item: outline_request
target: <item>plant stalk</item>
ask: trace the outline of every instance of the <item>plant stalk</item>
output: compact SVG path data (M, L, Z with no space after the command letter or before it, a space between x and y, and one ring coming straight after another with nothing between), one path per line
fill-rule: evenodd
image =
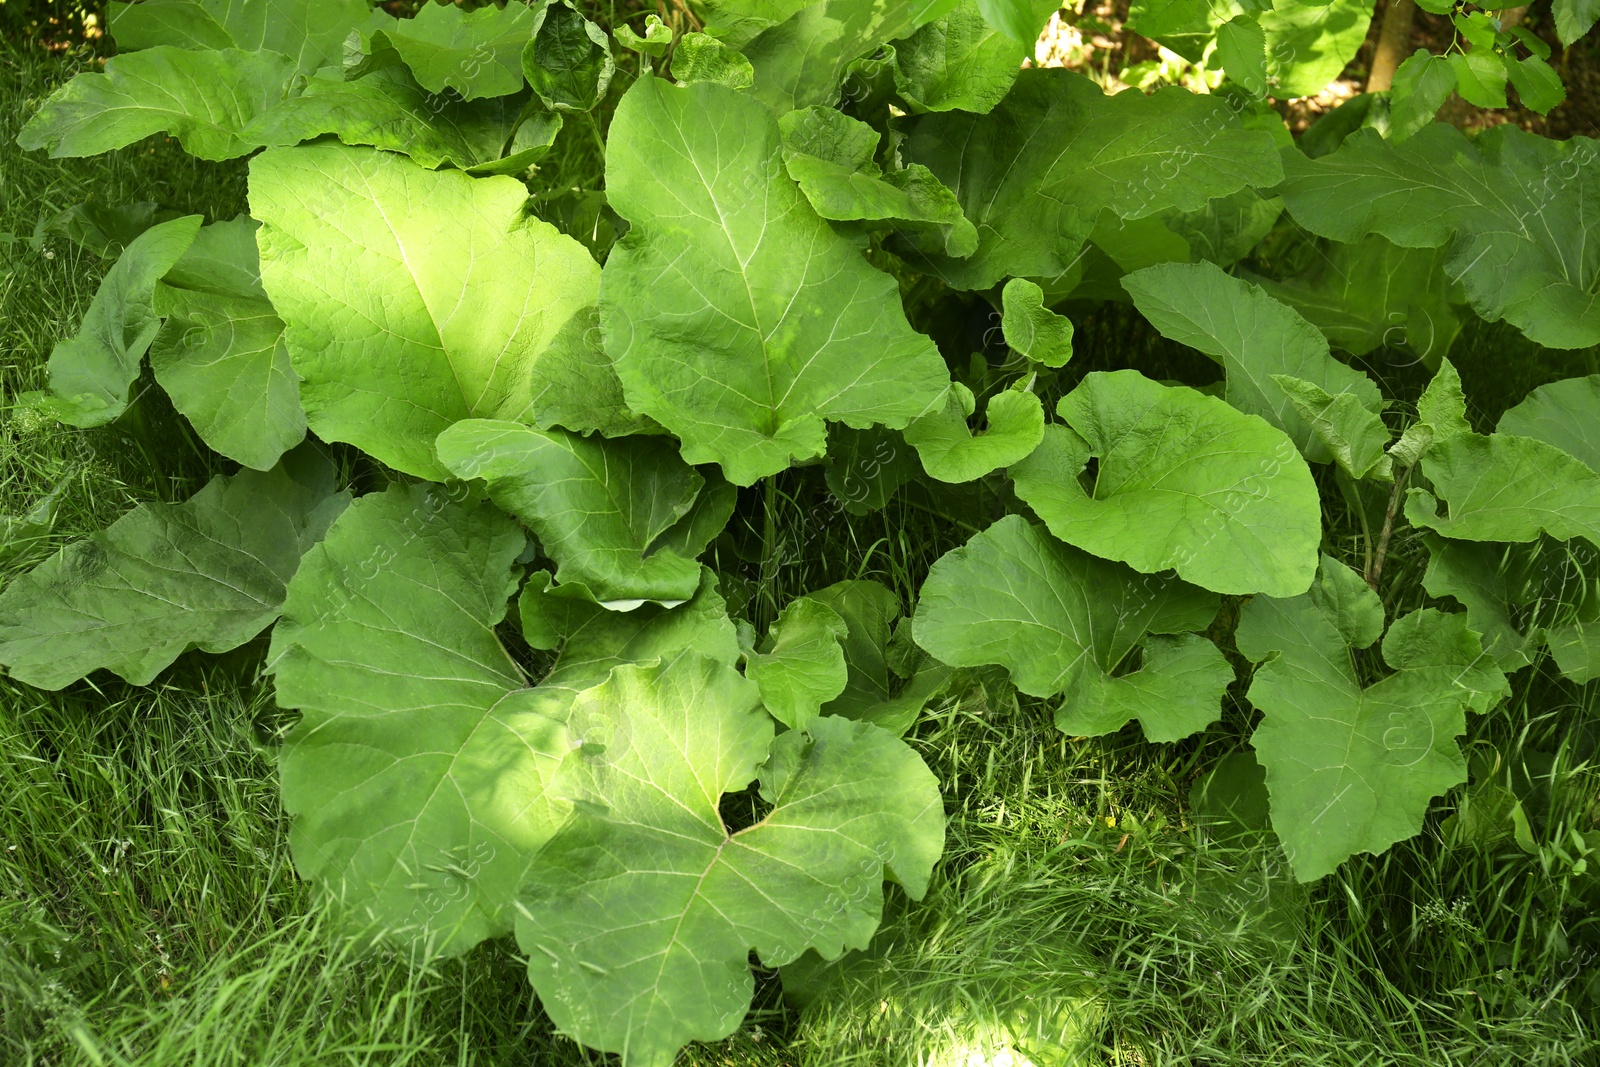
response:
M1377 545L1371 564L1365 577L1369 588L1377 592L1401 498L1411 469L1407 467L1396 476Z

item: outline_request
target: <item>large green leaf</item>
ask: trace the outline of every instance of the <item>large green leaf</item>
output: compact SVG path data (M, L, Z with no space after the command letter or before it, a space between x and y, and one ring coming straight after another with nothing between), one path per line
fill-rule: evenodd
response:
M1272 376L1287 375L1310 382L1332 394L1351 393L1368 412L1381 412L1384 402L1379 389L1365 374L1333 359L1324 336L1295 310L1247 282L1228 275L1212 263L1162 264L1126 276L1121 283L1141 312L1163 335L1195 348L1221 363L1226 371L1227 401L1241 411L1260 416L1286 432L1308 459L1325 462L1332 458L1331 452Z
M967 424L976 411L976 399L966 386L954 382L943 410L923 416L911 423L904 432L905 441L916 450L926 473L939 481L957 483L972 481L1023 459L1037 447L1044 434L1044 415L1041 401L1034 393L1008 388L986 401L983 430L975 433Z
M1104 209L1124 218L1139 218L1171 208L1198 210L1210 200L1249 186L1271 186L1281 178L1278 150L1269 131L1246 128L1223 101L1177 89L1107 95L1085 76L1057 68L1024 70L1007 98L985 117L961 112L921 115L906 120L905 159L925 165L954 191L980 235L978 250L966 260L911 256L913 261L961 288L986 288L1008 276L1055 278L1071 268Z
M937 781L913 752L877 726L826 716L774 739L772 720L761 710L755 685L716 662L688 654L656 668L618 667L606 682L574 698L568 730L582 745L569 758L576 808L572 821L542 853L520 900L517 936L541 1002L557 1026L591 1048L621 1053L627 1067L668 1067L684 1042L723 1038L741 1024L754 987L747 962L752 948L765 966L785 965L812 947L827 959L867 944L879 921L886 874L920 899L942 845L944 816ZM759 771L768 814L753 826L730 834L717 809L723 794L744 788Z
M1449 299L1450 278L1444 272L1444 249L1402 247L1375 233L1349 243L1335 242L1316 248L1305 271L1279 280L1251 278L1269 295L1290 306L1321 331L1330 344L1354 355L1363 355L1379 347L1408 348L1424 360L1435 360L1447 354L1461 328L1460 317Z
M1315 160L1287 152L1284 200L1294 218L1314 233L1344 242L1375 232L1404 247L1449 247L1444 271L1460 282L1472 307L1489 321L1505 318L1538 344L1558 348L1583 348L1600 342L1600 246L1586 238L1600 226L1600 142L1584 137L1556 140L1531 135L1511 124L1495 127L1472 140L1447 124L1435 123L1398 145L1369 129L1350 134L1336 151Z
M1120 560L1147 574L1173 568L1189 582L1219 592L1293 596L1306 590L1315 572L1321 533L1319 499L1307 465L1284 434L1257 416L1242 414L1220 400L1186 388L1161 385L1131 371L1091 373L1057 408L1072 428L1051 426L1034 454L1010 469L1017 493L1061 539L1103 558ZM1098 463L1091 487L1079 478L1092 456Z
M250 162L251 213L263 223L258 235L264 287L286 325L286 340L311 428L325 440L350 442L396 469L436 480L446 475L432 452L436 434L458 420L485 416L548 426L574 392L585 392L599 422L620 406L620 395L607 368L595 364L592 312L600 270L581 245L526 213L527 188L509 177L471 178L457 171L430 171L391 153L321 144L266 151ZM583 431L587 420L564 418L563 424ZM584 386L591 371L600 388Z
M129 390L139 375L141 362L161 327L153 297L159 279L179 260L200 230L201 217L193 214L153 226L131 242L104 277L75 336L56 345L48 362L50 393L38 401L49 415L73 425L87 427L105 424L126 411Z
M707 29L740 49L750 60L756 73L752 94L779 113L814 104L832 105L838 101L839 87L852 64L886 44L949 12L958 0L786 0L782 2L735 0L712 4Z
M294 70L293 60L274 51L192 51L167 45L108 59L103 72L80 73L54 93L22 129L16 140L25 149L47 148L53 157L94 155L134 143L156 133L169 133L189 154L211 161L243 156L262 144L250 134L253 123L285 98Z
M560 582L583 585L600 603L631 607L647 600L671 604L691 599L700 582L700 566L692 560L727 520L731 507L684 553L658 543L692 509L705 481L657 437L629 437L614 439L580 436L560 430L543 431L501 420L465 420L440 433L436 448L441 465L457 478L485 480L491 499L529 525L539 538L542 550L557 562Z
M550 788L568 743L562 721L571 690L529 688L493 632L517 583L525 537L513 522L487 504L456 503L439 486L399 486L357 500L306 560L293 580L269 654L279 705L303 712L278 759L284 806L294 817L289 840L297 869L356 918L444 953L461 951L510 927L509 908L535 853L557 829L567 807Z
M154 291L154 311L165 319L150 349L150 362L158 382L208 446L246 466L266 470L304 437L308 425L300 404L298 384L283 339L283 327L260 285L255 220L242 217L201 228L190 248Z
M1374 0L1278 0L1257 16L1266 36L1267 72L1274 97L1286 99L1317 94L1335 80L1356 55L1367 36L1374 9Z
M397 53L423 87L434 94L450 88L467 100L508 95L523 88L522 54L537 27L542 10L519 1L502 7L487 5L470 11L452 4L422 4L414 18L397 19L378 9L364 37L365 51L375 55L390 47Z
M1243 609L1235 640L1241 653L1257 663L1248 698L1264 715L1251 741L1268 777L1273 825L1298 880L1320 879L1356 852L1378 853L1420 831L1430 799L1466 779L1465 766L1456 738L1464 732L1466 710L1484 711L1506 692L1505 679L1468 625L1468 617L1424 609L1396 620L1384 640L1381 654L1394 673L1364 689L1334 616L1311 593L1287 599L1255 597Z
M367 21L372 7L370 0L144 0L138 3L109 3L110 30L120 53L164 45L199 50L238 49L244 51L270 51L289 56L302 73L340 61L346 36Z
M1585 377L1565 379L1535 389L1521 402L1504 413L1497 426L1498 433L1537 439L1567 453L1595 471L1600 471L1600 374Z
M932 342L912 330L905 320L894 279L865 262L861 241L838 234L815 213L782 168L778 126L766 108L744 94L708 82L677 88L647 76L628 90L612 122L606 186L612 205L633 225L607 259L600 290L604 338L631 407L678 434L689 463L719 462L730 480L743 486L824 451L827 419L859 428L878 422L898 429L943 402L949 375Z
M473 173L518 173L543 155L563 124L559 116L528 108L518 96L464 102L452 94L432 95L420 86L407 67L397 61L351 80L336 75L311 78L300 93L264 115L251 129L249 135L267 145L287 147L329 133L348 145L368 145L408 155L424 167L435 168L447 163Z
M1002 665L1022 692L1041 697L1065 694L1056 714L1059 728L1073 734L1114 733L1131 718L1138 718L1149 740L1174 740L1194 733L1220 717L1222 693L1234 675L1221 653L1205 639L1187 632L1207 628L1218 608L1219 598L1183 582L1145 576L1060 543L1019 516L1007 516L934 563L921 589L914 625L915 641L938 659L953 666ZM1142 649L1142 668L1126 672L1136 651Z
M247 471L235 476L217 476L184 504L143 504L89 539L68 545L31 572L10 582L0 596L0 660L15 678L41 688L56 689L105 667L132 683L144 686L188 648L221 653L252 639L277 618L290 579L306 550L319 540L350 498L334 491L334 472L328 460L308 446L269 472Z
M1562 541L1582 536L1600 547L1600 474L1560 449L1536 439L1499 433L1486 436L1464 431L1432 444L1420 464L1433 489L1408 489L1404 515L1415 526L1433 529L1445 537L1471 541L1529 542L1544 534ZM1439 514L1439 501L1446 502L1445 514Z
M885 174L874 160L881 135L870 126L831 108L815 106L790 112L779 119L786 169L819 215L830 220L881 223L932 251L955 256L969 255L977 245L977 232L964 215L953 193L926 169L917 165ZM914 236L926 231L926 239Z
M1032 57L1032 40L1025 44L988 24L976 0L962 0L947 16L929 23L895 44L894 79L898 92L914 113L959 110L986 114L1002 100L1018 77L1024 59Z
M1127 29L1157 42L1193 63L1199 63L1221 24L1245 12L1246 7L1234 0L1135 0L1130 6ZM1253 9L1259 5L1252 3L1248 6Z

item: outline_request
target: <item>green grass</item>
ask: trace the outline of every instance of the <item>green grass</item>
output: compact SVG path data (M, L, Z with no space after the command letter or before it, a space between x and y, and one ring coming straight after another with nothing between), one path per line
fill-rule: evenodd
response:
M1473 724L1469 750L1526 797L1527 833L1520 843L1494 778L1454 794L1417 838L1380 857L1358 857L1309 890L1291 883L1275 850L1211 841L1197 834L1186 798L1197 775L1242 743L1253 722L1241 704L1198 739L1147 746L1132 729L1097 741L1062 737L1041 704L981 690L928 716L911 738L943 783L951 818L948 852L923 903L889 889L891 917L877 941L804 1010L785 1001L776 974L759 975L756 1011L733 1039L686 1053L692 1065L1004 1063L954 1058L1005 1032L1039 1064L1599 1064L1600 873L1576 873L1560 851L1570 828L1594 829L1600 780L1591 760L1600 729L1600 690L1524 671L1511 707ZM148 689L102 677L51 695L0 680L0 1062L9 1065L570 1065L607 1062L549 1031L508 940L441 962L365 950L331 923L291 868L272 752L289 720L256 677L261 643L219 660L188 656ZM15 414L16 394L41 386L50 346L74 329L105 266L61 239L29 241L40 218L90 197L109 204L145 199L223 219L244 209L243 166L198 164L164 141L89 160L52 161L14 148L15 130L72 60L8 50L0 58L0 512L8 518L0 578L8 578L143 500L184 498L219 469L154 393L123 426L81 434ZM883 513L845 519L829 509L820 469L795 470L740 504L747 521L715 549L731 594L779 604L807 588L848 577L874 577L910 598L932 560L1003 503L992 492L900 493ZM1509 402L1558 369L1497 328L1472 326L1454 353L1471 390ZM1108 307L1080 320L1078 370L1139 362L1179 378L1205 367L1151 337L1128 312ZM601 169L588 134L574 123L545 167L552 188L595 189ZM1389 589L1395 603L1420 603L1417 544L1397 542ZM1351 559L1362 535L1345 520L1328 544Z

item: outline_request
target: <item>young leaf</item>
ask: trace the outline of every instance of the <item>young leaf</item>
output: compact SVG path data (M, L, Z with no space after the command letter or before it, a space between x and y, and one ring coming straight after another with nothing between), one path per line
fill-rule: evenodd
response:
M897 635L895 625L902 615L898 596L874 580L846 580L808 594L806 598L831 607L846 623L848 632L842 642L848 678L842 692L823 706L822 713L873 723L898 736L903 735L950 678L950 669L931 660L922 650L911 645L911 663L891 666L890 647ZM896 674L908 679L903 686L896 683Z
M1401 63L1394 73L1390 101L1390 137L1396 141L1402 141L1433 121L1436 114L1456 88L1456 74L1449 57L1430 53L1427 49L1419 48L1414 54Z
M150 349L150 362L158 382L208 446L246 466L264 471L304 438L307 426L298 386L283 339L283 327L260 285L255 221L245 216L201 228L189 249L154 291L154 310L165 319Z
M1408 493L1406 516L1416 525L1433 527L1445 536L1474 541L1531 542L1542 532L1561 541L1581 536L1600 546L1600 447L1595 440L1595 426L1600 420L1600 376L1555 382L1532 393L1520 404L1505 413L1494 435L1473 434L1462 419L1444 441L1436 437L1423 462L1423 470L1434 484L1434 495L1415 488ZM1451 398L1445 411L1453 414L1460 383L1448 362L1440 369ZM1448 518L1439 519L1435 495L1448 502Z
M937 782L913 751L876 726L826 716L774 740L772 721L760 708L755 686L725 667L688 655L656 668L618 667L606 682L577 696L570 712L569 732L584 743L569 759L578 804L572 821L545 849L520 898L517 934L535 990L557 1026L591 1048L622 1053L627 1067L665 1067L688 1040L716 1040L734 1031L748 1010L753 984L747 962L752 948L766 966L782 965L813 947L827 959L867 944L882 915L882 878L891 877L920 899L942 845L944 817ZM751 827L729 834L717 810L721 795L744 788L759 768L768 815Z
M1465 764L1455 738L1464 732L1466 710L1485 711L1508 691L1504 678L1467 625L1467 618L1423 608L1394 622L1383 642L1383 658L1395 673L1363 689L1335 618L1310 593L1288 599L1254 597L1243 609L1236 639L1240 652L1257 663L1248 698L1264 715L1251 741L1267 775L1274 826L1297 879L1306 883L1324 876L1357 851L1377 853L1419 832L1430 799L1465 780Z
M880 135L872 127L830 108L812 107L791 111L779 120L786 169L819 215L830 220L888 222L901 234L929 230L929 250L955 256L968 255L977 245L977 232L964 215L952 192L925 168L917 165L885 175L874 161Z
M916 116L906 121L905 159L925 165L954 192L981 236L976 253L964 260L912 257L957 288L986 289L1008 276L1055 278L1072 267L1104 208L1133 220L1173 207L1197 211L1210 200L1249 186L1271 186L1281 178L1278 148L1268 131L1244 128L1235 114L1219 100L1175 89L1109 96L1083 75L1055 68L1023 70L1009 96L986 117L959 112Z
M1027 279L1017 278L1007 282L1002 292L1002 332L1007 345L1026 358L1045 367L1058 368L1064 366L1072 354L1073 325L1069 319L1044 306L1044 294L1041 287Z
M913 113L959 110L986 114L1003 99L1019 75L1023 60L1032 56L1032 40L1024 44L987 24L975 0L963 0L946 16L927 24L894 44L894 80L896 88Z
M1460 281L1473 308L1490 321L1505 318L1540 345L1580 349L1600 342L1600 261L1588 251L1587 235L1600 226L1600 142L1580 137L1560 141L1537 137L1507 123L1470 140L1449 124L1434 123L1399 145L1385 140L1374 130L1355 131L1335 152L1314 160L1286 152L1285 203L1296 220L1316 234L1345 242L1374 231L1406 247L1449 247L1445 273Z
M1198 349L1225 367L1228 402L1243 412L1261 416L1288 434L1308 460L1327 462L1333 454L1273 376L1286 374L1309 382L1333 394L1351 394L1361 408L1374 413L1382 410L1383 399L1377 386L1363 373L1334 360L1321 333L1294 310L1247 282L1230 276L1210 262L1157 265L1124 277L1121 283L1138 308L1164 336Z
M1331 394L1317 384L1290 376L1274 374L1271 380L1287 395L1297 412L1341 469L1357 480L1369 477L1385 481L1393 480L1392 461L1385 453L1391 439L1390 432L1380 416L1364 406L1356 394L1349 392Z
M720 463L729 480L744 486L824 450L827 419L860 428L876 422L898 429L943 402L949 374L934 345L906 323L894 279L872 268L861 255L862 243L836 233L809 205L782 169L777 123L759 102L725 87L702 83L678 89L647 75L628 90L612 123L606 182L614 207L633 226L609 255L601 281L601 318L607 344L632 409L653 418L681 437L685 461Z
M439 481L447 474L433 455L434 437L454 422L479 416L550 425L549 385L582 381L593 361L592 307L597 295L599 269L582 245L525 214L526 187L510 177L471 178L457 171L430 172L399 156L332 144L268 150L250 162L251 213L263 223L258 235L264 287L286 327L285 337L311 428L325 441L349 441L393 468ZM607 393L596 390L591 399L604 410Z
M672 76L682 84L705 82L721 85L733 89L747 89L753 85L755 74L750 62L746 57L715 38L702 33L688 33L681 38L673 55L671 66Z
M615 26L614 33L617 43L630 50L652 58L661 58L671 46L673 38L672 28L663 23L658 15L652 13L646 16L645 31L643 37L625 23Z
M308 446L269 472L246 471L235 476L217 476L184 504L144 503L92 537L65 547L27 575L12 580L0 595L0 661L16 679L41 688L58 689L103 667L134 684L144 686L188 648L223 653L250 640L277 619L287 584L306 550L319 540L350 499L347 493L334 493L334 471L324 456Z
M1518 60L1503 56L1506 71L1523 105L1540 114L1545 114L1566 100L1567 94L1558 74L1543 57L1531 56Z
M294 816L289 842L297 871L355 916L443 953L457 953L510 927L509 908L537 850L549 839L569 810L551 785L569 746L562 721L572 693L563 689L530 689L493 633L516 586L525 537L513 522L487 504L455 504L439 486L397 486L355 502L296 573L269 655L280 705L303 712L279 757L284 807Z
M1405 466L1412 466L1438 442L1457 435L1472 433L1466 417L1466 403L1459 376L1448 359L1442 359L1440 368L1419 398L1417 421L1406 428L1400 439L1389 451L1396 461Z
M523 87L522 54L539 23L542 9L515 2L500 8L492 4L469 11L454 5L422 4L414 18L398 19L375 10L370 29L363 37L366 54L373 55L391 47L414 74L418 82L432 94L453 88L465 100L510 95Z
M1252 14L1238 15L1217 28L1217 55L1228 77L1254 96L1264 96L1267 91L1267 76L1266 33Z
M1308 467L1287 437L1259 417L1240 413L1222 401L1187 388L1164 386L1131 371L1092 372L1057 408L1073 429L1051 425L1036 452L1010 469L1017 493L1060 539L1103 558L1121 560L1141 572L1153 574L1173 567L1188 582L1219 592L1292 596L1307 589L1315 573L1321 536L1320 505ZM1092 488L1086 489L1079 478L1091 456L1099 461Z
M1071 734L1113 733L1131 718L1138 718L1149 740L1173 740L1193 734L1221 716L1221 694L1234 675L1221 653L1207 641L1185 632L1208 627L1218 607L1218 598L1183 582L1138 575L1122 565L1095 558L1058 542L1017 515L1005 517L934 563L921 589L914 624L915 642L950 666L1002 665L1022 692L1041 697L1065 694L1056 716L1058 727ZM1142 669L1113 678L1112 672L1138 648L1146 649ZM1183 634L1176 639L1146 638L1150 635Z
M90 200L71 205L54 215L37 229L32 245L41 251L43 247L38 241L49 235L58 235L104 260L115 260L135 238L155 224L178 218L180 213L167 209L152 201L142 201L126 204L105 204Z
M1589 31L1600 16L1600 0L1553 0L1552 6L1558 37L1564 46L1570 46Z
M120 416L127 407L129 390L138 376L141 362L161 326L153 301L157 281L178 261L200 230L201 217L193 214L153 226L130 243L103 279L75 337L56 344L49 361L50 394L37 400L50 416L80 428L102 425Z
M525 77L545 106L553 110L584 112L591 111L604 99L615 71L609 37L597 26L585 18L567 0L546 3L536 14L534 37L523 49L521 61Z
M94 155L134 143L153 134L165 132L176 138L188 153L205 160L223 160L245 155L262 145L249 132L256 121L285 98L294 70L292 59L272 51L196 51L160 46L108 59L103 72L80 73L54 93L18 134L17 143L26 149L48 148L51 157Z
M1466 101L1480 108L1501 109L1507 106L1506 88L1507 78L1506 68L1500 57L1491 50L1475 50L1450 54L1448 58L1455 75L1457 90Z
M709 568L702 568L700 584L690 602L670 609L649 603L627 612L610 611L567 586L552 586L548 572L540 571L530 576L517 602L521 629L531 647L560 650L555 662L539 684L543 688L564 688L576 692L603 682L614 666L624 663L657 663L690 650L731 668L736 666L741 655L733 623L728 619L726 603L716 590L716 578Z
M840 644L849 633L846 623L828 604L805 596L785 606L759 650L747 659L745 675L759 685L763 704L776 719L792 729L805 727L821 713L821 707L841 695L847 683L847 664Z
M1044 414L1040 400L1034 393L1008 388L989 399L984 412L985 430L975 433L968 429L968 419L975 413L975 398L966 386L954 382L943 411L916 418L904 431L904 439L916 450L927 474L941 482L958 483L971 481L1022 460L1037 447L1044 434Z
M609 440L557 431L541 431L511 422L473 419L454 424L439 435L436 447L441 466L456 478L485 480L491 499L534 529L544 552L557 562L561 583L584 585L599 603L627 610L646 600L670 605L690 599L700 583L700 566L691 558L705 548L704 540L683 556L671 549L654 550L657 540L688 514L705 482L657 438L629 437Z

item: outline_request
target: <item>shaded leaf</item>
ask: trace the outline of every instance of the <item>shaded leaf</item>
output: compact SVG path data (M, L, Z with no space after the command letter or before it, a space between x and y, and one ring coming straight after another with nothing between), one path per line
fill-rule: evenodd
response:
M121 415L128 405L128 392L139 374L141 362L161 326L153 301L158 280L178 261L200 230L201 217L193 214L153 226L132 241L104 277L75 336L54 346L49 362L50 394L37 401L51 417L80 427L100 426Z
M138 3L113 2L109 4L109 29L120 54L165 45L195 50L237 49L245 52L270 51L290 56L299 72L308 73L327 64L340 62L347 35L369 19L371 0L144 0Z
M464 100L509 95L524 87L521 56L538 25L542 9L518 2L499 7L491 4L470 11L455 5L423 4L413 18L397 19L377 9L362 41L369 56L391 47L428 92L439 93L447 88L455 90Z
M597 26L585 18L567 2L547 3L537 14L533 39L524 48L521 61L525 77L545 106L558 111L589 112L604 99L615 71L609 37Z
M1427 49L1420 48L1400 64L1394 73L1390 99L1390 137L1397 141L1406 139L1431 122L1456 87L1456 74L1449 57L1431 54Z
M1007 276L1055 278L1071 268L1105 208L1131 220L1172 208L1196 211L1210 200L1249 186L1270 186L1280 179L1281 167L1273 137L1264 130L1246 129L1223 101L1169 88L1148 96L1135 91L1108 96L1090 79L1060 68L1024 70L1006 99L985 117L959 112L915 116L906 120L906 161L923 164L953 190L980 236L978 250L966 260L908 255L912 262L962 289L988 288Z
M458 422L438 435L437 454L444 469L460 479L484 479L491 499L534 529L544 552L557 562L560 582L583 585L600 603L627 609L647 600L671 604L689 600L700 583L700 567L693 560L721 525L683 556L673 549L655 550L656 542L690 512L704 479L658 439L581 437L561 430L543 431L505 421L475 419Z
M302 558L350 500L348 494L334 492L334 471L321 452L308 448L292 454L271 471L216 477L184 504L145 503L90 538L70 544L28 574L11 581L0 595L0 660L14 678L44 689L57 689L106 667L133 684L144 686L188 648L225 652L254 638L278 617L286 586Z
M977 244L977 232L964 215L953 193L925 168L917 165L885 174L874 160L880 135L872 127L832 109L814 106L789 112L779 121L786 169L819 215L830 220L883 222L930 251L959 256L970 254ZM918 231L928 231L925 241L913 236Z
M1127 276L1121 283L1139 309L1163 335L1197 349L1221 363L1226 371L1227 401L1241 411L1261 416L1288 434L1307 459L1327 462L1332 454L1273 376L1289 374L1335 394L1350 393L1364 410L1376 413L1384 404L1378 387L1363 373L1334 360L1321 333L1295 311L1249 283L1230 276L1211 263L1157 265Z
M1508 691L1505 679L1468 628L1467 617L1423 609L1396 620L1383 641L1383 658L1394 673L1370 686L1362 687L1342 634L1310 593L1289 599L1255 597L1243 609L1236 639L1240 652L1257 663L1248 696L1264 714L1251 742L1267 774L1273 825L1297 878L1304 883L1325 876L1355 852L1378 853L1418 832L1431 799L1465 780L1465 764L1456 740L1464 731L1466 710L1485 711Z
M150 349L150 362L158 383L208 446L246 466L264 471L304 438L307 424L299 399L299 388L283 338L283 327L260 285L255 221L243 216L201 228L194 242L154 291L154 311L165 319Z
M931 22L894 44L893 74L897 91L914 113L960 110L978 113L988 113L1002 100L1017 78L1024 60L1032 55L1032 41L1023 44L987 23L975 0L963 0L948 15Z

